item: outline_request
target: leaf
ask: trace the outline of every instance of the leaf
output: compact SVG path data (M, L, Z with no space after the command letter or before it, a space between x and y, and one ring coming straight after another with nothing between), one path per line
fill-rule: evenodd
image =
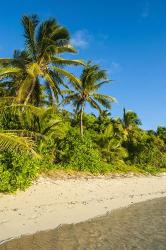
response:
M34 157L39 158L41 157L36 153L34 149L35 145L33 141L29 138L18 136L17 135L13 133L8 133L3 131L1 132L0 133L0 151L9 150L16 150L25 151L33 155Z
M63 75L71 81L71 82L76 84L79 85L81 84L81 82L77 77L65 70L57 67L52 67L52 69Z
M54 57L53 59L52 57L52 62L58 64L73 65L77 65L75 66L79 65L83 65L84 67L85 63L81 60L69 60L58 57Z
M19 68L9 67L3 67L5 68L0 68L0 76L14 74L16 74L20 72L20 69Z

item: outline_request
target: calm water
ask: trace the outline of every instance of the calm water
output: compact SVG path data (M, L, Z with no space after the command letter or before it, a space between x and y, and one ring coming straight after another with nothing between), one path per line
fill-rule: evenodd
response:
M34 235L21 237L21 238L11 241L1 246L0 249L7 250L73 250L85 250L89 249L93 250L98 249L105 250L114 249L112 250L133 249L153 250L155 249L166 250L166 198L162 198L140 203L124 209L117 210L110 214L85 222L73 225L64 225L54 230L38 233Z

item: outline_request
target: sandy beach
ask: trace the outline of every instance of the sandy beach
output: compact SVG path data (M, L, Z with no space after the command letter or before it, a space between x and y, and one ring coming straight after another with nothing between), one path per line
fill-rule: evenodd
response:
M4 241L26 234L32 234L36 232L55 228L61 224L67 224L81 222L97 216L106 214L106 213L118 208L128 206L132 204L151 199L166 196L166 175L158 176L144 176L118 177L114 178L101 176L102 177L95 177L63 178L56 179L45 177L40 177L30 188L25 191L21 191L11 195L0 194L0 241L1 245Z

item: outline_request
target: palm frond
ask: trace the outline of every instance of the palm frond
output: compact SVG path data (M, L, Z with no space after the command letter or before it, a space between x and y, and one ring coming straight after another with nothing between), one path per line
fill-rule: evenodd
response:
M95 109L96 109L101 112L100 104L99 106L98 103L91 97L90 96L87 100L91 107Z
M69 44L59 47L56 47L57 52L55 53L59 54L68 52L71 53L76 53L77 52L75 48Z
M69 79L69 81L77 85L80 85L81 83L81 82L77 77L70 73L66 70L56 67L52 67L52 69L59 73L63 75L67 78Z
M24 137L17 136L17 135L13 133L1 132L0 133L0 151L9 150L19 150L27 152L31 154L35 157L38 158L40 157L39 154L36 153L34 149L35 145L33 141L31 139Z
M45 79L49 84L48 86L50 90L52 96L52 100L54 104L55 100L58 101L58 95L61 95L61 91L58 85L59 85L59 83L57 79L55 79L51 73L51 70L49 73L45 73L44 77Z
M49 122L45 128L43 129L42 134L45 135L53 128L58 125L58 124L62 121L53 119L50 121Z
M96 84L96 90L97 90L103 86L104 85L108 83L112 82L112 80L107 80L100 82Z
M0 77L5 75L9 75L16 74L20 72L20 69L19 68L11 67L2 67L4 68L0 68Z
M113 98L113 97L101 94L93 94L93 96L95 99L96 100L104 107L108 109L112 108L111 107L111 105L114 101L115 103L115 98Z
M85 63L81 60L73 60L65 59L58 57L54 57L53 59L52 57L52 62L57 64L61 64L64 65L62 64L67 65L77 65L75 66L79 65L83 65L84 67Z
M63 27L58 24L55 19L51 19L44 21L39 27L36 38L39 56L40 58L44 58L51 55L57 54L57 47L60 47L58 48L65 46L69 44L69 32Z
M32 85L32 78L29 76L27 76L22 82L20 87L17 93L17 97L16 99L18 103L21 103L26 100L27 97L29 92Z
M37 26L39 22L37 15L34 15L30 16L23 16L22 18L22 22L24 29L24 34L25 40L27 51L29 51L30 55L34 57L35 59L36 55L36 48L35 31Z
M46 138L42 132L42 134L38 132L34 131L30 130L32 131L25 129L18 129L20 130L16 129L11 129L13 130L7 130L7 133L15 134L20 137L29 138L34 140L35 141L38 139L46 139Z
M39 107L34 106L29 104L26 105L22 104L11 104L13 105L1 107L0 109L0 113L2 113L8 110L9 110L14 114L22 114L27 112L27 113L39 116L40 115L43 113L43 109Z
M99 99L102 98L100 99L105 99L112 103L115 102L116 102L116 98L113 97L108 95L96 93L96 94L93 95L94 97Z
M65 89L61 91L62 95L70 95L75 93L73 90L69 89Z
M62 102L64 104L70 104L68 103L73 102L74 104L74 102L78 103L79 97L80 96L76 93L71 94L66 96L65 97Z

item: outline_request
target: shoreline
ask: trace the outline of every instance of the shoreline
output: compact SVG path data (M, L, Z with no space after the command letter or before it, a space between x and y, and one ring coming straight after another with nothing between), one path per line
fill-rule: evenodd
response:
M131 205L143 201L166 196L166 177L165 173L157 176L135 176L135 175L110 177L108 176L100 176L69 177L61 178L39 177L30 188L25 191L20 191L15 194L0 194L0 245L7 241L18 237L22 235L32 234L37 232L56 228L57 227L62 224L70 224L84 221L109 213L113 210Z

